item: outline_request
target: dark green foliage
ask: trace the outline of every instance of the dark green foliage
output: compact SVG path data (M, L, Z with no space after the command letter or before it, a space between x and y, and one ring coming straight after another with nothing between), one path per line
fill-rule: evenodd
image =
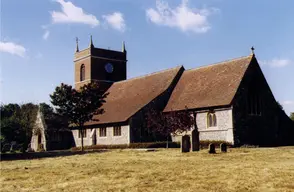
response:
M52 132L60 130L62 128L68 128L68 121L66 117L64 117L57 113L55 113L53 108L49 105L45 103L40 103L40 110L42 113L44 117L44 119L46 123L48 131Z
M178 112L174 112L164 113L160 111L153 109L149 109L149 110L146 114L147 126L149 130L154 132L158 132L163 135L168 136L170 136L170 134L174 134L175 135L180 134L186 131L190 130L191 126L193 126L194 122L193 118L190 113L186 110Z
M1 146L5 143L12 143L10 142L15 141L18 143L23 145L23 149L21 150L24 150L27 146L31 137L32 129L34 125L38 108L38 106L32 103L28 103L20 105L16 104L12 104L2 105L1 108Z
M148 132L155 133L157 133L167 138L167 141L171 134L174 135L179 135L186 131L189 131L194 124L194 119L190 112L187 110L176 112L176 111L165 113L159 110L153 108L149 108L147 113L145 114L145 118ZM167 147L168 147L168 143L167 142Z
M294 120L294 112L291 112L290 114L290 118L293 122Z
M103 113L105 111L101 108L107 95L102 92L98 84L93 82L85 85L81 87L78 91L73 88L70 85L62 84L56 88L52 95L50 95L51 99L51 103L55 106L58 114L66 118L71 125L77 127L81 131L83 131L85 123L89 121L99 121L95 116ZM82 139L82 149L83 151L83 136Z

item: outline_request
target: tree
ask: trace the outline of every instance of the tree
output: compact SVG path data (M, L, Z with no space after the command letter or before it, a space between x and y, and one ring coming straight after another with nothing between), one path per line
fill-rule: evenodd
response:
M28 142L31 137L32 129L34 125L38 108L38 106L32 103L21 104L23 105L14 104L2 105L1 108L1 143L12 143L10 142L15 141L18 143L23 145L22 151L24 152L28 144Z
M291 112L290 115L290 120L291 118L294 122L294 112Z
M194 119L192 115L187 110L181 111L177 111L179 112L173 111L168 113L164 113L161 111L157 110L153 108L150 108L146 114L147 129L151 132L155 132L160 134L166 137L167 139L167 149L168 147L168 140L171 134L174 136L179 135L186 131L189 131L194 124Z
M59 86L57 86L55 90L51 96L50 94L51 102L56 108L57 113L64 117L66 117L71 125L78 128L78 129L82 134L84 131L84 124L89 121L99 121L95 116L102 114L105 110L101 108L104 102L105 104L105 99L108 94L103 92L100 88L98 83L92 82L81 87L79 91L75 90L72 86L64 84L63 83ZM83 137L82 135L81 140L82 151L84 150Z
M27 103L22 105L21 104L20 111L21 109L20 118L20 123L23 130L23 151L24 153L29 143L30 139L32 135L32 130L35 124L38 110L38 105L36 105L32 103Z

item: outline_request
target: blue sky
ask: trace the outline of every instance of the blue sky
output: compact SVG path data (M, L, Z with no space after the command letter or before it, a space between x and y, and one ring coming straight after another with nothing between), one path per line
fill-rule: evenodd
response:
M75 38L78 36L80 49L87 48L91 34L96 47L120 50L122 41L125 41L128 54L128 78L137 76L180 65L184 65L188 69L250 54L250 47L254 45L256 55L269 84L275 97L283 106L288 114L294 110L294 19L294 0L284 0L279 3L273 0L249 0L245 1L227 0L184 0L162 1L150 0L146 1L130 0L1 0L1 32L0 51L1 73L1 102L5 103L14 102L20 103L25 102L49 102L49 94L53 92L54 88L62 82L72 84L74 80L73 71L73 56L75 48Z

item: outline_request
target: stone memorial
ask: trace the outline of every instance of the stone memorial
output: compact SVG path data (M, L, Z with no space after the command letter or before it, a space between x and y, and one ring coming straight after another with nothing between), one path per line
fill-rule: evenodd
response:
M220 146L221 152L227 152L227 147L226 143L221 143Z
M209 146L209 151L207 151L211 154L215 154L216 153L215 146L213 143L210 143Z
M190 136L186 135L184 135L183 137L182 135L181 150L184 154L184 152L189 152L191 147Z

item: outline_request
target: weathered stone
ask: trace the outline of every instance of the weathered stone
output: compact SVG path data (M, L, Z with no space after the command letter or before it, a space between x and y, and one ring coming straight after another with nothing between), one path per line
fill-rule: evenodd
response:
M209 151L207 151L211 154L212 154L216 153L215 149L215 145L212 143L210 144L209 145Z
M192 132L191 136L193 137L191 137L192 141L192 151L199 151L200 149L200 147L199 134L198 130L194 129Z
M184 152L189 152L191 147L190 138L190 136L188 135L184 135L182 138L181 146L181 150L184 154Z
M227 144L225 143L221 143L220 146L221 152L227 152Z

